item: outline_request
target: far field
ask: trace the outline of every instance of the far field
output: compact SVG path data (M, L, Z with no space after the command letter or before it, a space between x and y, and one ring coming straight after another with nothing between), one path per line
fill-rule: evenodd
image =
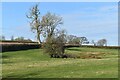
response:
M86 56L90 54L99 56L102 59L89 58L89 57L84 59L78 58L57 58L50 58L47 54L46 55L42 49L34 49L21 51L7 52L2 53L2 61L3 61L2 65L3 71L2 76L3 74L3 78L11 78L9 77L16 78L117 78L118 76L118 50L116 49L108 49L94 48L76 47L78 48L75 47L71 48L66 49L65 53L69 54L78 55L84 55Z

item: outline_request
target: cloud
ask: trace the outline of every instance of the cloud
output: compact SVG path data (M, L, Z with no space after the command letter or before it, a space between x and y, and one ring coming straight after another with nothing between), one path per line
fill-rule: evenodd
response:
M109 41L108 44L116 44L117 46L118 38L117 40L118 34L118 25L117 6L112 5L110 6L104 6L97 8L90 8L90 7L87 9L92 9L93 11L94 12L89 12L82 10L81 12L81 10L74 12L66 14L63 14L64 26L63 26L66 30L67 28L68 34L71 34L79 36L85 36L91 39L89 40L93 40L92 39L98 40L102 38L106 38ZM96 10L96 11L93 10L97 9Z
M117 11L118 9L118 5L112 5L108 6L104 6L99 9L101 11L108 11L112 10L113 11Z

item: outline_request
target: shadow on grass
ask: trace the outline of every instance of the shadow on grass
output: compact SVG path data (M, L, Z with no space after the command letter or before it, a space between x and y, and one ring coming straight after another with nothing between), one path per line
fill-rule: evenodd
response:
M10 64L14 62L6 61L2 61L2 64ZM2 59L5 59L10 57L11 56L3 55L2 54Z
M2 55L2 59L5 58L9 58L11 56Z
M117 78L4 78L1 80L120 80Z
M14 62L10 62L2 61L2 64L10 64Z
M73 49L75 48L71 49L73 48L69 48L66 50L78 51L82 51L79 49Z

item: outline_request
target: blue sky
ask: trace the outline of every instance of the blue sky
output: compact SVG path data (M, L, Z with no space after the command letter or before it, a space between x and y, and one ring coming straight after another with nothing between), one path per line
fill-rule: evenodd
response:
M73 35L79 36L83 36L87 37L89 41L94 40L96 41L103 38L107 39L109 45L118 45L118 3L116 2L41 2L40 4L39 2L39 7L41 14L41 16L45 15L48 11L52 13L54 13L63 17L64 24L60 27L63 29L66 29L67 33ZM26 38L31 38L29 39L35 40L35 34L31 32L30 27L28 21L27 17L26 19L26 14L28 13L30 8L36 4L37 3L31 2L11 2L5 3L6 2L2 3L2 34L7 38L5 39L10 39L12 35L15 37L22 36Z

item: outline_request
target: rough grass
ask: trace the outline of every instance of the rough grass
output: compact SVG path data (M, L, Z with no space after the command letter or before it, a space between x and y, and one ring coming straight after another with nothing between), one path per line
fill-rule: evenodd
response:
M75 58L77 59L71 58L64 59L60 58L51 58L46 54L44 53L42 49L35 49L22 51L6 52L2 53L2 58L3 64L2 62L3 74L2 72L3 78L117 78L118 76L118 50L116 49L108 49L90 48L77 48L73 47L75 48L70 48L66 49L65 53L70 54L82 55L84 52L84 54L89 53L105 53L101 55L102 57L102 59L97 59L91 58L81 59Z

